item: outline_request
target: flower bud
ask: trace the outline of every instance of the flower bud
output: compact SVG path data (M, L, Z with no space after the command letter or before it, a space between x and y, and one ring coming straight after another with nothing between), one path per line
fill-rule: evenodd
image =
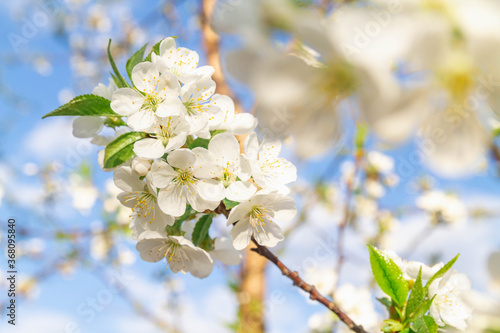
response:
M132 162L132 169L140 176L145 176L150 170L153 161L139 157L135 157Z

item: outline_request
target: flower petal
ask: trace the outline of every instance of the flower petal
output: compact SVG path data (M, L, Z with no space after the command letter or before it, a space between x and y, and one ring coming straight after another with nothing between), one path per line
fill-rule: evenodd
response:
M159 72L157 68L153 63L149 62L141 62L134 67L132 71L131 78L134 85L138 90L144 93L149 94L156 92L156 87L159 81L160 77Z
M225 198L224 187L221 182L216 180L210 179L202 180L197 182L197 189L199 194L204 200L213 201L220 201Z
M165 153L165 149L161 140L158 140L154 138L146 138L139 141L135 141L133 150L137 156L150 159L154 159L162 157Z
M158 204L162 211L166 214L171 215L175 217L181 216L185 212L186 208L186 197L183 186L179 186L171 184L164 189L159 192L158 197Z
M234 201L241 202L250 199L254 195L257 190L254 184L248 181L237 181L230 184L226 189L225 194L227 199Z
M274 211L274 219L281 221L288 221L294 218L297 212L296 207L296 203L292 198L285 196L273 196L273 198L269 205Z
M245 220L246 222L244 223L248 223L248 215L251 209L251 205L249 201L241 203L240 204L236 206L230 211L227 222L227 226L228 226L241 220Z
M152 165L150 173L151 175L151 181L154 186L158 188L164 188L168 186L176 175L176 173L170 165L161 160L156 160Z
M167 248L166 243L166 238L156 238L154 239L145 239L141 240L137 243L136 248L140 254L141 259L148 262L157 262L163 259L165 256Z
M172 166L176 168L183 169L187 169L194 165L194 164L196 160L196 156L191 150L184 148L180 149L178 149L170 153L167 158L168 163Z
M240 154L240 149L238 141L233 135L226 133L222 133L214 136L211 140L208 146L208 150L213 153L216 159L219 159L218 164L225 166L226 163L235 161L239 158Z
M230 233L232 240L233 247L237 250L241 250L245 248L249 245L253 231L253 229L250 224L246 221L237 222L231 230Z
M139 111L143 104L144 100L143 96L136 91L130 88L120 88L113 93L110 106L113 111L120 115L125 116L129 116Z

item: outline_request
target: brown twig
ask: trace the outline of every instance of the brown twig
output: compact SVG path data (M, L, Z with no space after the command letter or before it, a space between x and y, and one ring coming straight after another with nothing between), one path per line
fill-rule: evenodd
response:
M293 281L293 285L298 287L310 294L310 299L319 302L336 314L341 321L351 330L358 333L367 333L361 325L357 325L352 319L339 308L337 304L327 298L319 293L314 286L308 284L304 281L302 279L296 271L292 271L277 257L266 247L260 245L252 238L253 243L257 246L251 250L266 258L279 268L283 275L287 277Z
M277 266L284 275L293 281L293 285L298 287L310 294L310 299L319 302L336 314L341 321L346 324L348 328L357 333L368 333L361 325L357 325L351 318L340 309L336 303L330 300L318 292L314 286L308 284L299 276L298 272L294 271L292 272L279 258L270 251L267 247L259 245L252 236L252 241L257 248L251 248L251 251L255 252L268 260ZM225 209L222 203L215 211L228 217L230 211Z

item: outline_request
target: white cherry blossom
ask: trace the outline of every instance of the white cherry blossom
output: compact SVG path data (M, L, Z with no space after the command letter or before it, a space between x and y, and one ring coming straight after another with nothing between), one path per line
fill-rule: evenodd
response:
M214 116L221 110L214 103L211 97L214 94L216 86L215 82L209 77L205 76L198 80L183 85L181 89L180 97L184 105L181 114L183 115L190 126L190 130L189 134L193 134L206 139L210 139L209 125L218 121Z
M256 133L252 132L245 140L245 154L249 159L252 166L252 176L255 182L261 187L277 190L280 194L286 194L290 191L285 185L296 180L297 176L297 171L295 166L286 159L278 157L281 151L281 141L277 139L272 139L264 136L264 140L259 144Z
M134 152L140 157L153 159L162 157L166 153L179 148L183 146L186 140L189 130L189 126L183 118L178 116L174 116L170 117L157 117L153 126L145 132L152 133L154 136L142 139L134 143Z
M251 173L251 168L246 158L240 154L240 147L236 138L232 134L222 133L214 136L211 140L207 149L198 147L193 150L197 157L194 169L194 174L197 178L204 179L204 182L199 183L198 189L201 196L208 200L219 201L225 198L234 201L242 201L247 200L258 190L249 180Z
M239 204L231 210L228 218L227 225L235 224L230 233L233 243L234 249L241 250L248 246L253 235L258 244L265 246L272 247L276 246L278 242L282 241L284 238L281 228L273 220L282 221L287 221L292 219L296 214L296 206L295 202L292 198L273 193L269 191L261 190L249 200Z
M160 74L155 65L150 62L142 62L134 67L131 75L134 88L121 88L113 93L111 101L111 107L117 114L128 117L127 124L137 131L143 131L148 129L154 125L156 117L166 117L178 115L181 113L184 107L179 99L180 85L176 77L172 74L168 72Z
M154 186L160 189L158 196L158 204L164 213L174 216L180 216L185 212L187 202L197 211L202 212L207 209L215 209L218 205L220 201L212 201L204 199L199 195L198 188L199 184L204 181L195 178L194 173L194 167L196 160L196 155L191 150L183 148L174 151L167 156L167 163L162 160L158 160L154 162L150 173L152 178L152 182Z
M235 106L233 100L229 97L224 95L216 94L212 98L213 104L218 107L218 111L214 115L214 122L210 126L210 130L226 130L226 133L237 135L248 134L256 128L258 122L256 118L249 113L235 113Z
M449 325L463 331L467 328L467 324L466 320L471 316L471 310L464 302L462 298L470 289L470 282L466 275L457 273L456 270L451 269L443 277L433 281L429 287L429 297L435 297L430 308L430 314L439 326Z
M176 76L181 83L185 84L197 80L205 76L212 76L214 73L214 68L211 66L204 66L198 67L199 57L195 51L182 47L177 47L174 37L167 37L160 43L159 56L153 52L151 59L153 63L157 66L161 73L169 72Z
M114 174L114 184L124 192L118 194L117 198L123 205L132 209L135 214L133 215L136 227L141 229L144 224L153 224L158 226L156 229L174 224L174 218L162 212L158 205L158 200L156 194L156 190L151 185L151 181L149 173L145 181L140 179L138 175L134 173L131 167L119 167Z
M204 278L211 274L213 267L213 261L209 254L201 248L194 246L192 242L182 236L169 236L161 234L157 232L148 232L144 238L137 243L136 248L139 252L142 259L148 262L157 262L165 258L165 259L173 273L181 272L185 274L189 272L194 276L200 278Z

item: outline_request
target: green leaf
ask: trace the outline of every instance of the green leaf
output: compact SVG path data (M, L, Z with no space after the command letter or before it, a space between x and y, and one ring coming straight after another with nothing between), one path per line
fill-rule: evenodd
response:
M420 268L420 270L416 280L415 281L412 288L411 293L408 300L406 311L407 317L410 317L424 301L426 297L426 292L422 284L422 280L421 276L422 272L422 268Z
M382 331L388 333L396 332L400 332L404 327L402 323L398 321L392 319L388 319L389 320L385 320L383 323Z
M147 57L146 56L145 61L151 61L151 56L153 52L158 55L159 55L159 50L161 42L160 40L159 42L154 45L151 50Z
M446 264L437 272L430 278L426 284L425 288L427 291L429 287L433 281L443 276L454 264L458 259L460 255L461 254L457 254L457 256L456 256Z
M240 204L240 202L232 201L228 199L225 198L224 197L223 202L226 208L226 210L229 210Z
M208 232L212 222L213 218L211 214L208 214L201 217L196 224L192 234L193 245L197 245L202 241L208 237Z
M413 322L424 315L424 314L428 312L433 301L435 297L435 296L431 299L429 299L420 304L414 311L407 319L405 323L407 322L412 323Z
M114 75L112 74L114 80L116 85L120 88L129 87L129 85L124 78L123 78L118 69L111 54L110 48L111 46L111 39L109 39L108 48L107 47L108 56Z
M145 50L147 46L147 42L146 44L133 54L128 60L126 64L126 68L129 78L132 80L131 74L134 67L139 63L143 61Z
M130 159L134 156L133 147L135 142L145 138L148 134L141 132L129 132L122 135L107 145L105 149L104 162L104 168L108 169L113 168L120 165L124 163Z
M410 328L407 328L402 331L400 332L403 333L410 333L411 332Z
M408 286L407 282L403 277L403 275L399 267L384 253L370 245L367 245L370 255L370 261L375 280L382 290L395 301L395 303L401 307L405 304L408 294Z
M110 106L110 101L105 98L95 95L89 94L81 95L76 97L69 102L59 107L55 110L43 116L41 119L54 116L98 116L117 117L121 117L112 110Z
M197 138L190 144L189 144L188 148L191 149L198 147L201 147L207 149L210 140L207 139Z
M415 333L437 333L438 327L438 326L435 321L432 317L426 315L417 319L414 323L412 328L417 332Z

